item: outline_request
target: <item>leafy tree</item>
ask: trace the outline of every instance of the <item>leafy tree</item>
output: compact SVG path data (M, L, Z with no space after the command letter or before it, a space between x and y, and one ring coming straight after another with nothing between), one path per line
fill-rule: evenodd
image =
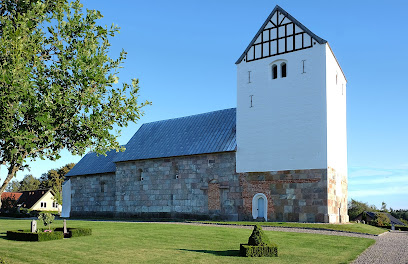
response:
M65 175L75 166L75 163L70 163L58 169L54 169L50 170L46 173L42 174L41 179L40 177L41 184L40 186L44 188L52 188L54 192L55 193L54 198L57 203L62 204L62 183L63 183L65 179Z
M20 181L16 180L12 180L8 185L6 189L7 192L19 192L20 188Z
M40 185L40 180L34 177L33 175L29 174L24 177L22 181L20 181L20 187L18 191L26 191L35 190L39 189Z
M73 154L84 154L88 148L100 155L111 149L122 150L117 140L121 130L113 131L114 127L120 128L138 120L143 113L141 108L150 102L138 103L138 80L133 79L131 85L124 83L118 87L114 87L118 80L118 71L127 55L123 50L115 60L108 56L110 44L109 39L118 33L119 28L113 25L109 28L98 25L97 20L103 17L97 10L88 10L84 14L79 0L70 3L66 0L2 0L0 4L0 166L4 165L7 169L7 175L0 189L0 195L18 171L26 167L26 160L46 159L55 160L60 158L60 150L65 148Z
M373 205L370 206L366 203L360 202L353 199L352 198L348 205L348 214L350 219L352 220L358 216L360 214L365 211L377 211L377 208Z

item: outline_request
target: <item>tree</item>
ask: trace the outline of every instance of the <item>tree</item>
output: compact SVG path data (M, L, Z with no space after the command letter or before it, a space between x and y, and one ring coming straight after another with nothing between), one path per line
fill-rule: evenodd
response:
M88 148L100 155L111 149L124 150L117 141L121 127L127 126L129 122L136 122L143 113L141 108L150 102L138 103L139 81L133 78L131 85L124 83L119 87L114 87L118 80L118 71L126 57L126 52L122 50L117 59L113 59L108 56L110 44L108 39L118 33L119 28L113 25L109 28L98 25L97 20L103 17L97 10L87 10L86 14L82 14L82 6L79 0L70 3L66 0L3 0L0 4L0 164L7 167L7 175L0 189L0 195L17 172L25 167L27 160L46 159L55 160L60 158L60 150L65 148L73 154L83 155Z
M19 192L20 188L20 182L17 180L12 180L8 185L6 189L6 191L11 192Z
M351 220L355 218L360 214L365 211L377 211L377 208L373 205L370 206L366 203L360 202L353 199L352 198L348 205L348 213L349 217Z
M41 179L40 177L41 184L40 186L44 188L52 188L54 192L54 198L57 203L62 204L62 183L64 182L66 173L68 173L75 165L75 163L70 163L58 169L54 169L50 170L46 173L42 174Z
M381 207L381 211L384 212L388 212L387 208L387 204L383 201Z
M22 181L20 181L20 187L18 191L26 191L35 190L39 189L40 185L40 180L34 177L33 175L29 174L24 177Z

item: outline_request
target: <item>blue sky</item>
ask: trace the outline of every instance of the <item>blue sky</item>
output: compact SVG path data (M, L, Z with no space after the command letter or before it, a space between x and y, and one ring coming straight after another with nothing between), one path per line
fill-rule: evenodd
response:
M347 90L349 197L380 207L383 200L394 209L403 208L408 209L408 121L408 86L405 80L408 60L408 37L405 33L407 2L403 0L379 1L282 1L231 1L117 1L87 0L85 8L100 10L104 16L100 24L109 25L115 23L121 27L121 33L112 40L111 56L117 56L123 47L129 54L120 75L120 81L129 82L131 78L140 78L141 100L148 99L154 104L145 108L145 115L139 122L124 129L119 141L124 145L142 123L229 108L236 106L236 69L235 62L244 50L276 4L283 8L317 35L328 40L348 80ZM55 162L47 161L30 162L31 172L18 172L18 180L28 173L38 177L47 170L62 166L70 162L78 162L81 157L75 157L63 150L61 159ZM1 178L4 179L5 167L1 171Z

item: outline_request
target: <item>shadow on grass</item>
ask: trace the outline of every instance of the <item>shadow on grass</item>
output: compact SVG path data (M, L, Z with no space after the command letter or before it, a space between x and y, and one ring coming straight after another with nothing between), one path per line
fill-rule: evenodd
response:
M184 249L180 249L178 250L185 251L194 252L203 253L212 254L218 256L230 256L239 257L240 250L226 250L222 251L208 250L202 250Z
M7 233L6 232L2 232L1 234L0 232L0 239L3 239L8 240L7 237Z

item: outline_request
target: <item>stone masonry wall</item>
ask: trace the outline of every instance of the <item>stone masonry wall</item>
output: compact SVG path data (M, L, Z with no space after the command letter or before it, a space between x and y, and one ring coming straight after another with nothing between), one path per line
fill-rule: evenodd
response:
M71 216L88 215L114 215L115 211L115 193L116 187L115 174L98 174L96 175L78 176L70 177L71 183Z
M201 216L205 218L217 217L229 219L238 219L237 211L241 204L241 191L237 174L235 174L235 152L221 153L177 157L125 162L117 164L116 181L116 211L118 215L126 216L163 216L178 217ZM140 174L144 177L141 181Z
M346 221L347 213L347 195L339 196L336 192L336 181L340 176L332 169L315 169L266 172L235 173L235 153L231 152L155 159L117 163L116 174L106 174L70 177L72 184L72 216L81 215L100 215L122 217L168 217L206 219L253 220L252 202L255 195L259 193L264 194L267 200L267 221L316 222L339 222L334 218L340 207L342 217L341 222ZM347 181L346 176L342 175L341 185L343 194L347 194Z
M252 202L253 196L257 193L264 193L268 200L268 221L312 222L327 222L327 173L327 169L310 169L306 170L292 170L268 172L240 173L240 182L242 186L243 208L243 218L252 219Z
M329 222L337 223L339 222L344 223L349 221L348 213L347 208L347 175L342 174L338 173L335 169L329 167L328 172L328 206Z

